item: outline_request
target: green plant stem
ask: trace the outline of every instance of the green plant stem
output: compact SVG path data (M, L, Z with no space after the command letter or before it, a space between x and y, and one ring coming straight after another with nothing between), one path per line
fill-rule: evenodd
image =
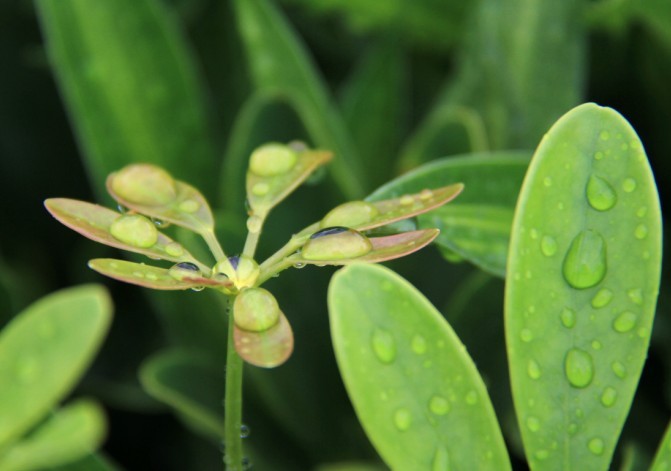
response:
M209 250L211 251L215 258L217 262L220 262L227 259L227 258L222 248L213 231L214 230L207 230L200 233L203 238L208 246Z
M310 235L316 231L319 227L319 223L314 223L293 236L286 244L275 253L267 259L260 265L261 273L260 282L269 278L274 274L290 266L283 263L283 258L284 259L298 250L306 242ZM275 270L279 266L284 267L279 270Z
M225 412L224 431L225 451L224 462L226 471L242 471L243 456L241 431L242 419L242 385L243 363L235 348L233 335L234 331L234 317L232 313L229 313L229 324L226 367ZM234 297L230 301L232 304Z
M249 229L243 250L243 255L253 258L256 249L258 244L263 225L265 222L265 215L258 215L254 216L250 216L250 219L256 217L259 221L258 226L251 228L248 221L248 229Z

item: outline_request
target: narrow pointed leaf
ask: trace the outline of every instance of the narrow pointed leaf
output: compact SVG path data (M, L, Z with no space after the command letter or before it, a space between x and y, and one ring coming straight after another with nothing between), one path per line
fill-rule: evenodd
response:
M337 272L329 286L328 300L332 339L339 368L357 415L372 443L390 468L401 470L440 469L511 470L504 442L484 384L464 347L440 313L410 283L382 266L357 264Z
M172 276L169 269L115 259L94 259L89 261L89 267L101 274L120 281L148 288L162 290L184 290L205 287L220 288L233 286L229 279L215 279L205 276L199 271L188 272L182 271L179 278Z
M110 323L112 307L107 292L101 286L89 285L61 291L41 299L13 319L0 334L0 426L0 446L12 441L19 437L38 421L69 392L91 361L101 343Z
M576 469L587 470L607 470L621 430L630 408L646 356L659 286L661 258L661 220L659 202L653 177L640 141L628 122L612 109L586 104L575 108L560 119L548 132L536 151L520 194L513 225L506 289L506 335L513 396L527 456L532 470Z
M157 242L152 247L146 248L139 247L125 243L114 237L110 232L110 227L122 214L104 207L87 202L64 198L53 198L45 201L45 206L52 216L63 224L88 238L97 242L124 250L142 254L152 258L157 258L177 262L189 262L201 265L184 247L167 236L159 232Z
M659 445L652 464L649 471L663 471L668 470L671 465L671 423L669 424Z
M285 315L280 312L280 317L277 324L265 331L261 332L252 332L244 330L234 325L234 332L233 336L236 350L243 360L253 365L265 368L273 368L279 366L287 361L293 351L294 342L292 329Z
M224 393L224 369L215 367L207 358L202 355L179 350L170 350L154 355L144 362L140 371L140 379L144 388L151 396L173 408L184 420L194 428L207 436L219 439L223 438L223 408L220 403Z
M441 247L455 253L460 257L499 277L505 276L506 259L514 208L529 160L529 152L506 152L475 154L441 159L422 166L394 180L375 191L366 200L374 203L384 199L419 192L426 188L434 188L459 182L463 183L464 189L454 201L429 213L418 216L418 228L438 227L442 232L435 242Z
M101 407L95 403L84 400L80 400L59 410L43 424L26 438L12 446L7 453L0 458L0 468L4 471L27 471L62 465L73 462L96 450L101 444L105 434L106 420Z

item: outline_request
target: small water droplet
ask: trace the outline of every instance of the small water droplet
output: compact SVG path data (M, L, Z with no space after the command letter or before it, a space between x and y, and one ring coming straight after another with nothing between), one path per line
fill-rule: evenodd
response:
M641 338L646 338L648 335L648 330L644 327L642 327L637 330L637 335Z
M241 424L240 431L240 437L242 438L248 438L251 432L249 427L245 424Z
M635 180L631 178L626 178L623 182L622 184L622 188L625 192L629 193L633 192L636 188L637 184Z
M396 344L391 332L378 328L374 330L371 341L373 350L378 360L385 364L390 364L396 359Z
M531 359L528 361L527 368L527 372L528 376L532 379L539 379L541 376L541 370L539 365L535 360Z
M171 223L167 222L157 218L151 218L151 220L157 228L161 228L163 229L169 227L170 227Z
M634 234L636 239L641 240L645 239L648 235L648 231L647 226L643 224L639 224L635 229Z
M631 331L635 327L637 318L636 314L629 311L623 311L613 322L613 329L620 333L625 333Z
M263 222L261 218L258 216L255 215L251 216L247 219L246 224L248 231L252 233L259 233L261 230L262 222Z
M599 136L601 140L605 141L609 140L610 136L610 134L609 132L604 130L600 132Z
M409 429L412 423L412 416L409 410L405 408L400 408L395 411L393 418L393 422L396 427L399 431L405 431Z
M200 203L192 199L187 199L183 201L178 205L178 209L182 212L189 213L193 213L197 212L200 207Z
M305 267L307 265L304 263L296 263L292 266L297 269L301 269Z
M602 308L608 305L611 301L613 297L613 292L607 288L601 288L596 294L593 298L591 302L592 307L596 309Z
M593 340L591 344L592 348L595 350L601 350L602 346L601 342L597 340Z
M442 396L434 395L429 402L429 409L433 414L441 416L447 414L451 408L448 400Z
M252 194L259 197L264 196L270 191L270 186L265 182L258 182L252 186Z
M133 270L132 275L138 278L144 278L145 276L146 275L142 272L138 271L134 271Z
M563 326L567 328L574 328L576 321L576 315L575 311L569 308L564 308L560 315L560 319Z
M399 201L401 205L406 206L412 205L414 202L414 197L410 195L403 195L400 199Z
M548 458L549 457L549 453L547 450L541 449L542 450L537 450L534 454L534 456L537 460L542 461Z
M592 230L583 230L573 240L566 254L563 265L563 275L569 285L577 289L585 289L596 285L603 280L607 270L606 259L606 243L602 236L597 232Z
M601 397L601 403L606 407L612 407L616 401L617 395L617 391L612 387L606 387L603 391Z
M533 338L533 334L531 330L525 328L520 331L520 339L525 342L530 342Z
M616 361L611 364L611 368L615 375L623 380L626 376L626 368L623 363L619 362L620 361Z
M449 455L446 448L440 445L436 450L433 458L432 465L432 471L449 471L450 468Z
M350 227L356 227L371 222L379 213L377 207L370 203L362 201L352 201L340 205L330 211L320 222L320 227L335 227L339 226Z
M545 234L541 240L541 246L540 244L542 254L549 257L554 255L557 251L558 245L554 237Z
M470 405L474 405L478 402L478 397L476 392L472 390L467 393L465 399L466 403Z
M537 239L539 235L539 231L537 229L533 228L530 231L530 235L533 240Z
M146 275L146 277L148 280L155 281L158 279L158 275L157 274L152 272L148 272Z
M636 211L636 216L640 218L644 217L647 213L647 207L643 206Z
M181 244L180 244L176 242L171 242L166 245L164 249L167 254L173 257L179 257L184 254L184 249Z
M427 349L427 343L424 337L418 334L413 336L411 343L411 348L413 352L420 355L425 353Z
M606 211L611 209L617 202L617 196L614 189L611 184L604 179L593 174L589 179L586 188L586 193L587 199L591 207L599 211Z
M643 301L642 289L638 288L634 288L636 289L631 289L627 291L627 294L629 298L633 303L638 305L642 305Z
M601 151L597 151L596 153L595 151L594 158L596 160L602 160L604 156L603 152Z
M204 286L195 286L191 288L192 291L199 292L203 290L204 290Z
M604 443L602 439L598 438L592 438L588 443L588 448L592 453L596 455L600 455L603 454L604 450Z
M585 388L592 382L594 374L594 365L592 357L589 353L580 349L574 348L569 350L565 358L565 374L571 386L578 388Z
M432 199L433 197L434 196L432 191L428 189L424 189L420 192L419 196L420 200L425 201Z
M540 421L535 417L531 416L527 418L526 423L526 424L530 431L535 432L537 432L540 428Z
M549 187L552 185L552 179L549 177L545 177L543 180L543 182L544 186Z

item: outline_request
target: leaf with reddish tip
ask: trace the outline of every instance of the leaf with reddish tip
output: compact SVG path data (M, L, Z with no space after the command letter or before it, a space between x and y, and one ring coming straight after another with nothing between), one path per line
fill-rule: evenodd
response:
M139 204L128 200L114 190L113 186L114 179L119 172L114 172L108 176L106 183L109 194L121 205L141 214L194 231L200 233L212 231L214 227L214 219L208 203L204 196L195 188L188 184L178 180L174 180L176 195L175 199L162 206L154 206Z
M332 159L331 151L303 149L302 145L290 145L290 148L297 152L297 158L295 164L286 172L270 176L264 176L257 174L250 170L247 173L246 182L247 200L252 214L262 217L266 216L270 210L284 199L302 183L319 167L327 163Z
M169 237L159 232L157 242L152 247L146 248L139 247L124 243L113 236L110 232L110 227L115 220L122 216L122 214L98 205L78 200L63 198L52 198L45 201L45 207L54 218L69 228L94 241L110 246L155 258L176 262L190 262L203 267L202 263L197 261L183 246Z
M272 327L262 332L252 332L244 330L234 325L234 339L235 349L243 360L253 365L266 368L273 368L281 365L289 358L293 350L294 343L292 330L290 325L284 314L280 311L280 316L278 322Z
M373 237L369 239L372 245L372 250L364 255L353 258L336 259L326 260L314 260L303 258L300 252L288 257L286 261L293 264L334 265L338 266L361 262L368 263L378 263L402 257L410 254L421 249L431 243L438 235L440 231L437 229L423 229L425 230L410 231L382 237Z
M194 271L192 276L183 276L179 279L173 277L168 269L148 265L114 259L94 259L89 261L89 267L97 272L114 279L136 285L159 290L183 290L202 287L221 288L228 288L233 285L229 279L214 279L206 277Z

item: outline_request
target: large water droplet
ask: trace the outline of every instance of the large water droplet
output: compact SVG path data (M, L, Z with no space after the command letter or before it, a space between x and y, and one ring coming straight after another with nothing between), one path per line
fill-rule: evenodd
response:
M320 227L331 227L335 226L356 227L368 223L374 219L379 213L378 209L373 204L362 201L352 201L338 206L325 215L320 223Z
M585 289L596 285L603 280L606 273L606 243L602 236L595 231L589 230L583 230L573 240L564 260L563 267L563 274L567 282L573 287L577 289Z
M575 348L569 350L565 359L565 373L569 382L573 387L580 388L585 388L592 382L594 374L594 365L592 357L588 352Z
M411 195L404 195L399 199L399 203L403 206L409 206L413 204L414 202L415 201L413 196Z
M433 459L432 466L432 471L449 471L450 469L449 455L447 449L441 446L436 449Z
M286 173L293 168L296 163L298 157L296 152L289 147L285 145L277 143L268 143L254 150L250 158L250 171L257 175L264 177L270 177Z
M528 361L527 368L527 372L528 376L532 379L539 379L541 376L541 370L539 365L535 360L531 359Z
M171 202L176 198L177 194L175 182L171 175L160 167L149 164L133 164L125 167L119 171L112 174L109 178L110 185L113 192L124 200L134 203L146 206L165 206Z
M255 184L252 187L251 191L253 195L260 197L264 196L269 193L270 189L270 186L265 182L259 182Z
M142 215L138 214L126 215L119 216L112 224L109 229L112 236L123 243L140 248L149 248L156 244L158 240L158 232L155 225L149 219Z
M409 429L412 423L412 416L409 410L405 408L398 408L394 413L393 418L393 422L396 427L399 431L405 431Z
M313 234L301 250L302 257L309 260L339 260L356 258L366 254L372 250L372 244L368 238L359 232L352 229L341 227L334 227L324 229Z
M610 303L613 297L613 292L607 288L601 288L596 294L593 298L591 302L592 307L596 308L600 308L604 307Z
M604 179L593 174L589 179L586 188L586 193L587 199L591 207L599 211L606 211L612 208L616 204L617 198L615 191L611 184Z
M553 237L545 234L541 240L541 252L546 256L551 257L557 252L558 246L556 239Z
M527 418L526 423L529 430L533 432L537 432L540 428L540 421L535 417L531 416Z
M427 344L426 339L422 336L417 334L412 337L411 343L411 348L413 352L420 355L425 353L427 349Z
M166 245L164 250L167 254L173 257L179 257L184 254L184 249L181 244L180 244L176 242L171 242Z
M259 216L255 215L251 216L247 219L246 224L248 231L252 233L259 233L261 230L262 225L263 221L262 220Z
M183 201L178 205L178 209L182 212L189 213L189 214L194 213L200 208L200 204L198 201L191 199L187 199Z
M373 350L376 356L382 363L389 364L395 360L396 356L396 343L391 333L385 330L379 328L374 330L371 341Z
M181 281L201 276L202 274L198 266L192 263L188 262L182 262L172 266L169 270L169 275L175 279Z
M441 416L447 414L451 408L449 402L445 397L438 395L434 395L429 402L429 409L433 414Z
M629 311L626 311L617 316L613 322L613 329L620 333L625 333L631 331L635 327L637 318L636 314Z
M233 307L234 322L238 328L252 332L263 332L277 324L280 318L281 312L277 302L273 295L262 287L243 289L235 299Z
M598 438L592 438L588 443L588 448L592 453L596 455L600 455L603 454L604 450L604 443L602 439Z
M616 400L617 396L617 392L614 388L610 387L606 387L602 393L601 398L601 403L606 407L612 407Z
M576 321L576 315L575 311L569 308L564 308L560 314L560 319L563 326L567 328L574 328Z

